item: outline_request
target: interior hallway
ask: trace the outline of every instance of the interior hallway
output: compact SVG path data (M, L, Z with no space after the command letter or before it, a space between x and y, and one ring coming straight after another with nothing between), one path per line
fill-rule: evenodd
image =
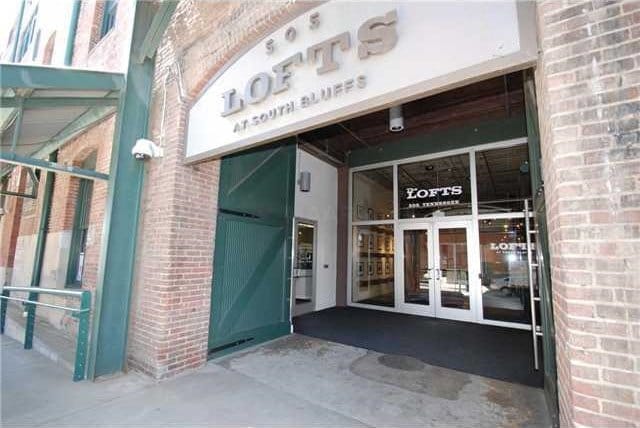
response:
M550 426L541 389L503 382L427 365L415 359L383 354L294 334L209 363L204 368L158 383L133 373L99 382L72 382L70 373L34 351L24 351L18 343L3 336L1 340L2 352L2 423L3 427L24 426L167 426L321 426L325 427L386 426L410 426L539 427Z

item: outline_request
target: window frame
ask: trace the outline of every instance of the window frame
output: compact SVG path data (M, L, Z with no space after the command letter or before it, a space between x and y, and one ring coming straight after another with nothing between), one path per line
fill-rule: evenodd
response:
M79 179L78 190L76 197L73 223L65 283L65 288L81 288L83 284L84 268L86 259L83 259L82 267L79 264L81 255L85 258L86 252L88 232L90 224L91 207L93 200L93 196L94 180L84 179ZM93 151L82 163L83 168L92 170L96 168L97 158L97 151ZM82 270L80 276L80 280L77 280L79 266Z
M82 267L79 266L80 257L86 257L86 250L87 238L90 221L91 205L93 193L93 181L88 179L80 179L76 201L73 226L72 231L66 280L65 284L66 288L82 288L83 282L84 268L85 264L83 259ZM78 272L79 268L83 271L80 275L80 280L78 280Z
M398 166L407 163L434 160L442 157L466 154L469 158L471 185L471 196L472 210L470 215L443 217L442 221L454 222L460 220L469 220L471 225L471 238L467 244L479 248L478 221L485 218L524 218L524 214L520 212L498 213L490 213L482 214L478 212L478 200L476 178L476 152L511 147L528 144L528 136L524 136L506 140L502 140L455 149L373 163L349 168L348 191L348 225L347 282L347 306L393 312L408 313L396 305L392 307L378 306L352 302L353 284L353 227L361 225L377 225L386 224L394 226L395 258L394 275L402 268L397 258L400 232L402 225L409 225L417 221L429 221L429 219L399 219L398 178ZM390 166L394 167L394 218L390 220L364 221L353 221L353 174L362 171ZM532 330L530 325L485 319L482 310L482 296L475 295L474 300L474 312L472 322L480 324L491 325L526 330Z
M22 61L27 53L33 41L38 14L38 8L36 8L31 16L27 25L23 31L19 35L19 48L17 54L17 61Z
M106 0L104 3L99 38L101 40L115 27L117 10L118 8L118 0Z

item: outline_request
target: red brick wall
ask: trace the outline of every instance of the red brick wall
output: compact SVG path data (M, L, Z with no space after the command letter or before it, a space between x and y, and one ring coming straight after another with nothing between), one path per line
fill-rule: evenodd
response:
M44 191L46 172L42 171L37 200L19 199L10 196L11 217L2 220L2 240L0 266L14 269L7 272L7 282L22 286L27 285L33 269L33 256L35 252L35 236L38 231L42 207L42 196ZM66 174L58 173L55 178L43 269L40 286L50 288L65 287L68 257L68 244L74 219L79 179ZM89 155L96 153L96 170L105 173L109 172L111 150L115 117L111 116L72 140L59 149L58 164L80 166ZM106 201L107 183L101 180L95 180L93 188L93 194L90 208L89 227L85 256L83 288L95 291L97 280L98 267L101 254L101 241ZM49 321L53 326L63 329L65 333L75 337L76 331L76 320L69 315L49 310L39 310L38 317ZM45 296L41 299L54 304L75 305L77 300ZM29 238L33 238L23 240L21 250L22 257L15 257L18 237ZM14 181L21 175L23 183L29 181L28 176L18 170L11 176Z
M129 338L129 365L156 378L164 378L205 363L207 347L218 180L218 162L207 162L192 166L184 165L184 141L187 112L190 104L220 67L242 48L255 41L294 15L311 7L312 3L296 4L269 2L209 2L186 0L180 3L158 51L153 91L150 136L165 147L165 157L147 163L138 247L138 270L134 287ZM177 67L179 63L186 99L180 100ZM166 94L164 134L161 129L163 98Z
M127 67L130 41L134 15L134 0L119 0L117 8L114 28L101 39L100 34L104 9L104 0L84 0L81 6L76 33L72 63L77 67L85 67L108 71L125 72Z
M540 114L544 174L550 237L561 418L562 426L640 426L640 188L640 1L572 2L550 0L538 3L538 27L542 53L536 75Z
M0 267L5 268L12 268L14 263L15 251L18 234L23 203L24 199L15 197L5 196L4 208L5 213L0 220ZM16 192L24 192L27 175L25 170L21 168L16 168L11 174L8 180L6 190ZM10 276L9 278L0 278L1 281L10 280Z
M115 116L111 116L65 145L59 151L57 162L81 167L83 162L92 154L96 152L96 171L105 173L109 173L109 168L115 120ZM95 290L97 279L97 270L100 258L102 230L107 194L107 182L103 180L94 180L92 197L90 209L89 226L83 278L83 288ZM72 228L74 219L77 194L80 179L64 174L58 174L54 188L51 216L49 225L51 233Z

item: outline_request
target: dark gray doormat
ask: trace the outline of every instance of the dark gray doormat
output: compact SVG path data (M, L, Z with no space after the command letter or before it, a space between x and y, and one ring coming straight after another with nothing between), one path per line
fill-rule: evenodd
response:
M421 360L426 363L505 381L537 387L543 387L543 370L535 371L533 367L533 351L530 331L491 326L365 309L348 307L336 307L293 318L294 332L306 335L388 354L407 355ZM539 367L543 367L542 360Z

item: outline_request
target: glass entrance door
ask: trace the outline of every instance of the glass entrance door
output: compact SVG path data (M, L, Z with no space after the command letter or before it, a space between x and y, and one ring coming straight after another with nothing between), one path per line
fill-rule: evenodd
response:
M470 264L470 256L469 235L470 225L466 222L444 222L434 224L434 266L436 289L435 301L436 305L436 316L446 318L469 321L473 320L471 291L469 270Z
M396 286L396 299L399 309L408 313L462 320L473 320L472 307L473 303L469 278L469 233L470 227L467 222L447 222L424 222L401 225L400 230L401 238L397 252L399 256L398 267L401 277Z
M401 237L398 244L401 248L395 249L399 257L397 272L399 272L400 280L396 282L396 302L398 302L398 308L405 312L420 315L435 316L434 303L435 284L433 234L433 228L430 223L420 223L402 225L400 231Z

